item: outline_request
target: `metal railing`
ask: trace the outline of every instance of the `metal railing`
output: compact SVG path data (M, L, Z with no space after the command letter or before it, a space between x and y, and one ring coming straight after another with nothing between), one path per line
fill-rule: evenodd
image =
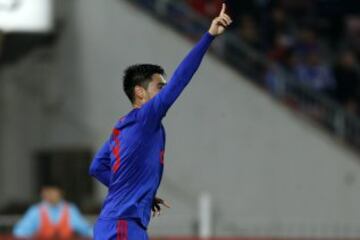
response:
M360 120L358 116L347 111L340 105L330 98L291 78L287 72L275 63L270 61L261 53L253 49L245 43L239 37L229 31L212 49L215 54L229 64L244 74L251 80L268 91L276 98L292 108L297 110L331 133L337 138L348 143L358 149L360 145ZM209 20L202 17L197 14L182 1L158 0L127 0L133 3L137 4L154 14L157 19L171 25L177 30L185 34L191 38L197 38L207 30L209 24ZM276 75L276 80L270 88L266 85L265 76L270 73Z

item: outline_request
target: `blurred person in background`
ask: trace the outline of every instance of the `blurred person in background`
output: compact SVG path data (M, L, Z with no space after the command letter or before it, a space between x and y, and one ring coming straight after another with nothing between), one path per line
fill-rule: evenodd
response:
M306 26L302 26L299 30L297 34L295 45L294 45L296 53L302 60L307 61L309 56L312 57L316 57L312 54L315 53L320 52L320 46L318 37L315 31L310 27Z
M288 41L293 41L293 35L294 30L290 20L285 11L282 7L275 7L268 12L265 12L265 15L262 21L262 29L261 27L263 46L267 49L271 48L277 44L277 39L280 35Z
M14 236L20 238L52 239L72 239L76 235L84 237L92 237L92 228L82 215L75 205L67 202L63 198L63 192L59 185L52 183L42 187L41 194L42 201L41 202L30 207L29 209L14 227L13 232Z
M358 15L351 15L346 18L346 37L347 43L351 48L354 52L355 56L359 62L360 60L360 14Z
M308 53L305 58L305 62L297 65L296 70L296 76L297 80L318 92L320 92L329 96L333 96L334 91L336 86L336 83L332 72L328 66L321 61L320 55L317 51L313 51Z
M275 60L269 64L266 72L264 78L264 83L267 88L272 94L276 96L280 95L283 90L284 92L284 83L285 79L296 79L296 74L295 70L298 63L298 60L292 48L288 48L281 53L281 58Z
M289 52L291 48L292 50L293 44L292 40L287 37L286 34L280 33L278 33L275 38L275 40L273 48L269 51L268 51L267 55L269 59L278 62L283 62L287 60L286 57Z
M238 28L238 34L242 40L243 41L249 46L255 49L259 50L261 47L260 38L257 23L255 19L250 15L244 15L241 20L240 26Z
M345 107L348 111L352 112L356 112L358 107L357 105L357 101L359 97L360 78L359 71L357 68L357 64L354 56L352 52L348 50L341 52L339 59L335 65L334 64L333 71L335 76L336 82L336 100Z

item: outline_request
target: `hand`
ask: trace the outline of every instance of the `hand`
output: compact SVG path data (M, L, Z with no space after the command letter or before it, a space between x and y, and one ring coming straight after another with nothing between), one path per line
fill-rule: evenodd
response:
M231 20L230 16L225 13L226 9L226 4L224 3L223 2L221 11L218 17L217 17L213 20L209 30L209 33L214 36L217 36L222 34L228 26L232 23L232 18Z
M162 206L165 206L166 208L170 208L170 205L162 199L155 197L153 204L152 209L153 214L152 215L153 217L158 216L160 216Z

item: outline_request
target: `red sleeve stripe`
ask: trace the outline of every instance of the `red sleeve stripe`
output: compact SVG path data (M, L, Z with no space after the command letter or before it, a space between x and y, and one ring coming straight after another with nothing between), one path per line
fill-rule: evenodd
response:
M114 164L112 168L112 169L115 174L118 170L120 166L121 161L120 150L121 144L119 138L119 137L121 133L118 129L114 129L113 132L113 137L115 142L115 146L112 148L112 152L115 158L116 159Z

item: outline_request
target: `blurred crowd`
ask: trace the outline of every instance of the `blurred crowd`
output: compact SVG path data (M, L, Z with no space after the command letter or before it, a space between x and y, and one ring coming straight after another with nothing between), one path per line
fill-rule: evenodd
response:
M348 111L359 114L360 110L360 76L359 72L360 48L360 2L356 0L238 0L228 0L227 3L229 12L235 20L232 30L242 41L252 48L264 54L264 55L275 64L267 68L264 74L263 82L270 90L275 91L281 76L274 69L281 69L287 76L319 93L326 95L344 106ZM187 0L188 5L199 14L211 18L215 16L220 8L223 0Z

